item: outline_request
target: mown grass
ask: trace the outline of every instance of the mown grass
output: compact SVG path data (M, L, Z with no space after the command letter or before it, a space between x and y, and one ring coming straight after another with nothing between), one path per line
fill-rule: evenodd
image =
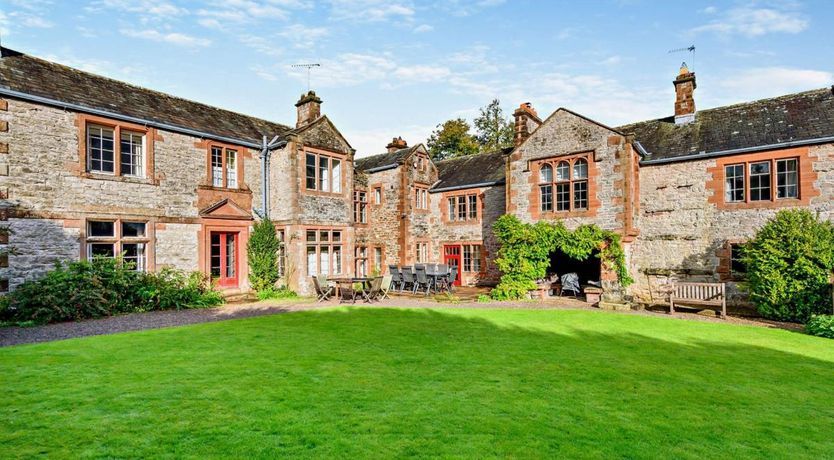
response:
M0 384L4 390L0 407L0 457L256 457L419 457L792 458L825 458L834 453L834 342L787 331L587 311L350 309L313 311L0 349Z

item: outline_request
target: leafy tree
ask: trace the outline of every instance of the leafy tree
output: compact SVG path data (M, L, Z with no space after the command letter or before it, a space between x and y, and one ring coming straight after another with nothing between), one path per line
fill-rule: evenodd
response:
M470 126L462 117L457 119L449 120L437 126L430 136L427 142L427 146L431 157L435 161L462 156L476 154L479 150L479 145L475 136L470 133Z
M482 151L486 152L512 146L514 133L514 123L504 116L503 110L498 99L493 99L488 105L480 109L480 115L474 120L474 124L477 134L477 139Z
M776 320L805 322L814 314L828 313L831 309L829 277L834 267L834 225L830 222L822 220L807 210L784 210L779 212L759 230L755 237L743 247L742 257L747 269L747 286L751 298L762 316Z
M253 289L259 292L273 288L280 277L278 267L278 255L281 243L277 236L276 228L271 220L267 218L256 222L247 245L247 251L250 270L249 276Z

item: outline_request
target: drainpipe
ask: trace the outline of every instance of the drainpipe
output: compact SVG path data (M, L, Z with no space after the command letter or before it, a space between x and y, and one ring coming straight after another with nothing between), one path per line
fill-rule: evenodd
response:
M269 174L269 160L273 150L280 149L287 145L287 140L279 140L279 136L276 135L271 141L267 142L267 137L263 136L260 156L262 163L262 216L264 219L268 218L269 212L269 191L270 187Z

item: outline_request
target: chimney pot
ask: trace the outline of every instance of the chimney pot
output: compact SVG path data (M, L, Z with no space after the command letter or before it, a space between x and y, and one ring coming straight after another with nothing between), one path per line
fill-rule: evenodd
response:
M688 67L684 61L680 68L678 76L673 82L676 94L675 109L675 125L682 125L695 121L696 111L694 97L694 91L697 85L694 73L689 71Z
M296 127L299 128L313 122L321 116L321 107L322 100L317 96L315 92L311 90L301 96L296 104L298 117Z
M392 153L396 151L408 147L407 142L400 136L397 137L393 138L391 143L386 146L388 153Z
M514 147L517 147L523 143L526 139L542 122L538 116L536 111L530 102L527 102L520 104L519 108L515 110L513 114L515 122L514 125Z

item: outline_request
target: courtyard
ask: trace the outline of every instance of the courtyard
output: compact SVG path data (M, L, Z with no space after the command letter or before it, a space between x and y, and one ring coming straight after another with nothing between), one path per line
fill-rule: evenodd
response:
M579 308L460 308L322 307L300 302L286 309L314 309L291 313L0 348L0 382L4 387L0 452L3 457L278 457L509 457L745 458L762 457L823 458L832 451L834 352L826 340L791 331L710 321L687 321L650 314L626 314Z

